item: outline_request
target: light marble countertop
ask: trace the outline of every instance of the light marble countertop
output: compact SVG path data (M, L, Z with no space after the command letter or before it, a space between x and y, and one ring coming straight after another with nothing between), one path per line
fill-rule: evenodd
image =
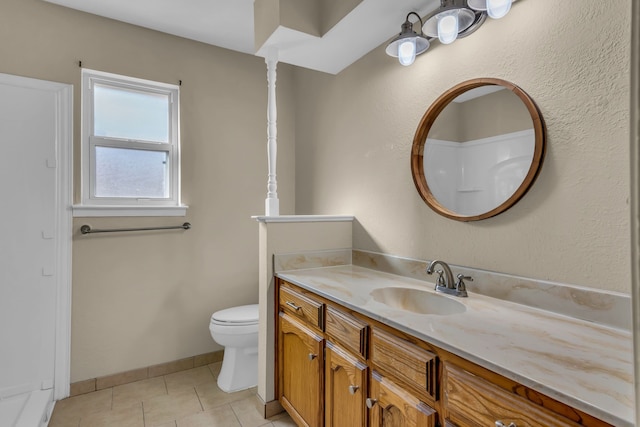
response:
M351 265L279 271L277 276L355 311L437 346L602 420L620 427L634 425L633 359L632 335L630 331L613 328L470 292L468 298L442 296L463 303L466 309L463 313L445 315L419 314L386 305L373 299L371 293L377 289L392 287L413 288L433 292L433 285L419 280Z

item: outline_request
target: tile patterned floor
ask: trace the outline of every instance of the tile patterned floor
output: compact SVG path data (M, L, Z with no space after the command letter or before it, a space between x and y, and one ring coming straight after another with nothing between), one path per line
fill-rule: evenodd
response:
M221 366L221 362L205 366L72 397L56 403L49 427L231 427L295 427L295 424L285 412L268 419L263 419L256 406L255 388L234 393L224 393L217 387L216 380Z

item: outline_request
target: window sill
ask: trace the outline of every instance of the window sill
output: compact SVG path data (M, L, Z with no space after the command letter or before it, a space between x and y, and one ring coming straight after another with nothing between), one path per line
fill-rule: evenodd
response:
M107 205L73 205L73 217L161 217L184 217L188 208L186 205L176 206L129 206Z

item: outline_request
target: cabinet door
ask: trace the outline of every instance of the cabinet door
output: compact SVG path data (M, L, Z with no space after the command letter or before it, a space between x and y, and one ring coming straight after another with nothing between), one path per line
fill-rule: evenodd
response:
M367 406L371 408L370 417L371 422L370 427L434 427L436 424L436 411L413 395L392 382L375 371L373 371L371 376L370 393L371 397L367 401Z
M299 426L312 427L323 427L323 390L324 380L323 369L324 365L323 350L323 337L284 313L280 313L278 344L279 388L279 399L283 406Z
M367 413L365 404L368 367L355 357L327 340L325 351L325 427L366 427L366 417Z

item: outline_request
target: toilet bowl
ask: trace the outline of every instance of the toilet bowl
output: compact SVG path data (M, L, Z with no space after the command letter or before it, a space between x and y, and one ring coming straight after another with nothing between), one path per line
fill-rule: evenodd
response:
M210 328L211 336L215 342L225 347L222 367L217 382L219 388L227 393L246 389L257 386L258 376L258 304L242 306L234 307L215 312L211 317Z

